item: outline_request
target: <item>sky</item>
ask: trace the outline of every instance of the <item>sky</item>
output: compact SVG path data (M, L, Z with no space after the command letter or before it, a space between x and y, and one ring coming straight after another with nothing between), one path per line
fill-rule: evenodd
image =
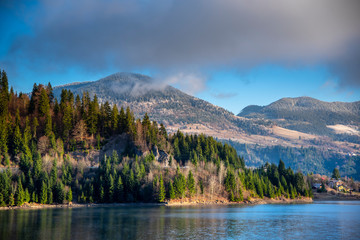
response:
M360 101L360 0L251 0L160 0L156 1L142 0L60 0L56 1L46 0L31 1L25 0L0 0L0 68L7 72L10 85L18 92L30 92L34 83L50 83L54 86L73 82L94 81L116 72L135 72L149 75L154 78L176 87L190 94L220 106L236 114L249 105L265 105L284 97L310 96L325 101Z

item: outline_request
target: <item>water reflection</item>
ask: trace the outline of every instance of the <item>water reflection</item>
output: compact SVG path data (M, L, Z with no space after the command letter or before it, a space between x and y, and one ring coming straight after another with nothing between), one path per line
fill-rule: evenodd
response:
M360 202L324 203L298 205L268 205L244 207L235 206L207 207L179 207L145 206L103 207L68 209L16 210L0 211L0 239L109 239L316 239L360 239L359 229L360 225Z

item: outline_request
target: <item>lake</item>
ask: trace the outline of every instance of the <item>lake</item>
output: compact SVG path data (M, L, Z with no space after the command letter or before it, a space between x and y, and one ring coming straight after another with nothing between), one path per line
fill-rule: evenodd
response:
M270 205L240 206L235 205L225 206L191 206L177 207L130 205L111 207L99 207L64 209L26 209L0 211L0 239L4 240L27 239L136 239L360 239L360 201L338 201L336 202L316 202L312 204Z

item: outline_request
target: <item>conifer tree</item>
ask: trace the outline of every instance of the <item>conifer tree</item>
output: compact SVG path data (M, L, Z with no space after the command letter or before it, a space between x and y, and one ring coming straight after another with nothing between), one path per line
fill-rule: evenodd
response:
M176 197L175 192L173 185L173 183L170 179L169 185L169 189L168 187L169 191L168 189L169 192L168 197L169 195L169 199L174 199Z
M174 185L176 196L176 197L181 198L183 198L185 193L186 185L186 180L183 174L179 172L175 177L174 181Z
M52 189L50 185L50 182L47 187L47 202L48 204L52 204L53 202L53 193Z
M5 117L0 117L0 154L4 156L5 155L8 153L8 141L7 126L6 122Z
M37 117L34 117L32 124L33 138L36 138L37 134L37 128L39 125Z
M50 114L49 111L46 115L45 122L45 135L49 137L51 135L52 131L52 119Z
M22 138L20 130L19 125L16 125L14 131L12 145L13 145L12 149L13 147L13 155L16 155L20 153L22 148Z
M335 178L336 180L340 179L340 173L338 168L334 168L332 175L332 178Z
M6 205L4 197L1 191L0 194L0 207L5 207Z
M48 194L47 187L45 181L42 181L41 187L40 198L40 202L41 204L45 204L49 201L46 200L48 200L47 196L48 198Z
M166 194L164 183L162 174L161 176L160 174L159 190L158 198L158 202L164 202L165 198L165 194Z
M196 187L195 180L191 171L189 171L187 179L187 186L190 197L194 195L196 191Z
M14 206L15 205L15 201L14 194L13 192L11 193L10 193L8 202L9 204L7 205L11 206Z
M23 189L22 183L20 178L19 177L18 184L15 194L15 198L16 206L20 206L23 205L23 204L25 200L25 193Z
M118 132L119 118L119 113L116 103L113 107L111 114L111 126L112 130L114 133Z
M73 198L73 196L71 188L70 187L68 193L67 191L66 199L68 202L72 202Z
M115 201L118 202L122 202L123 200L123 185L122 180L120 174L117 179L116 185L115 188Z
M48 116L50 109L49 99L46 91L44 88L42 88L40 93L39 106L39 115L42 117Z

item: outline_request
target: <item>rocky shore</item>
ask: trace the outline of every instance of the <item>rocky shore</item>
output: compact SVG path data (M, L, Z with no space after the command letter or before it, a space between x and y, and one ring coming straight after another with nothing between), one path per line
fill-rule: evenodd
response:
M37 209L60 208L73 208L96 207L107 207L134 206L169 206L167 207L176 206L206 205L246 205L269 204L294 204L311 203L314 201L310 198L304 198L293 199L279 198L275 199L263 198L265 199L254 198L250 200L246 200L241 202L229 202L226 198L214 199L202 199L186 198L179 200L174 200L162 203L95 203L83 204L79 203L61 204L46 204L30 203L26 203L22 206L18 206L0 207L0 210L26 209Z

